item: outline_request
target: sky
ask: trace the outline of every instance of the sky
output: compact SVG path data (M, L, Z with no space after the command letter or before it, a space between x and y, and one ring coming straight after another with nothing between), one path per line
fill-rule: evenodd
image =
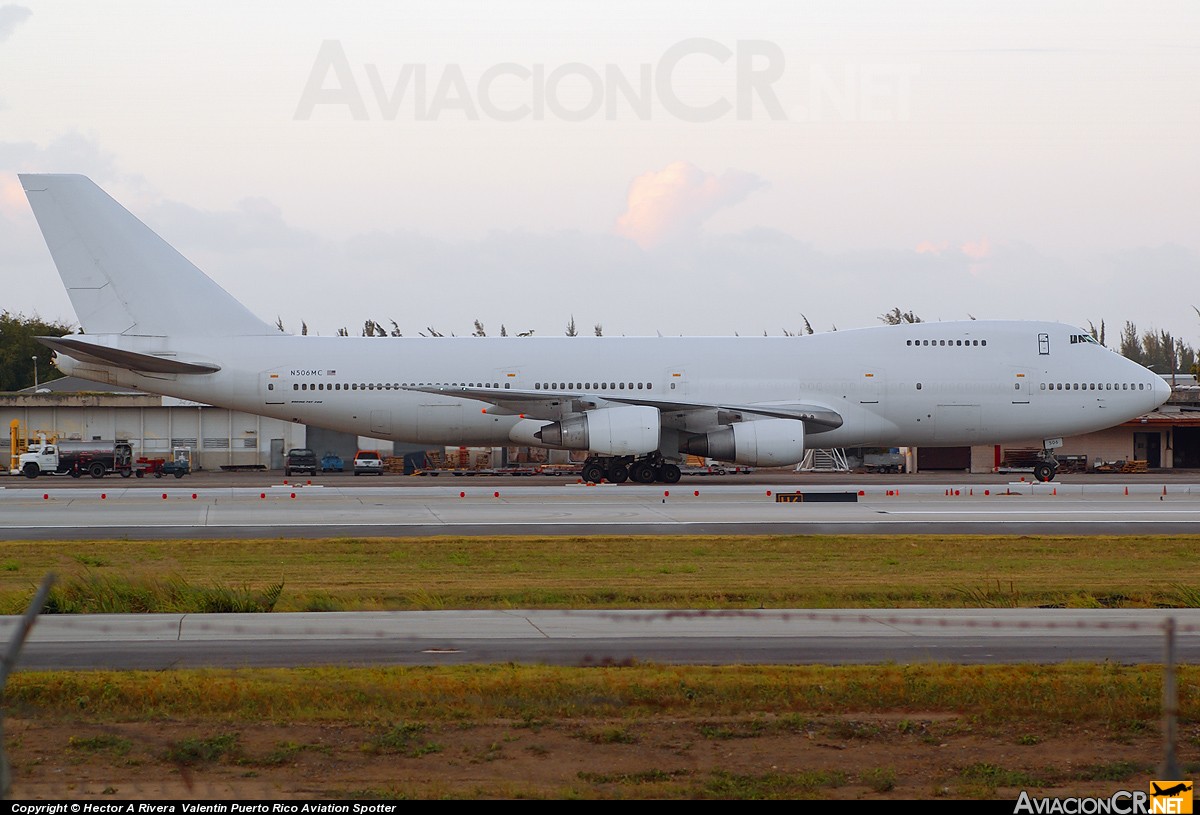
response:
M582 334L601 324L606 335L774 335L875 325L895 306L927 319L1052 319L1083 326L1105 322L1110 346L1126 321L1200 341L1200 5L1193 2L738 2L256 2L0 2L0 309L72 323L76 320L15 175L20 172L86 173L259 316L293 332L358 334L368 318L404 333L471 334L478 319L489 333L561 335L572 318Z

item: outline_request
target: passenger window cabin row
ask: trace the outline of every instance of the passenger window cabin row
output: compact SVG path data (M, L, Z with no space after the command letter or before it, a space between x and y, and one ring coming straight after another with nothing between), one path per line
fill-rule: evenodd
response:
M1148 388L1145 383L1041 383L1040 390L1060 391L1099 390L1144 390Z
M653 390L653 384L648 382L588 382L584 383L538 382L533 385L533 390L584 390L588 391L605 390ZM293 391L346 391L369 390L390 390L411 387L408 383L293 383ZM498 389L502 386L497 383L412 383L412 386L475 387ZM504 383L503 388L510 389L510 383Z
M906 340L906 346L924 347L935 346L953 346L978 347L987 345L987 340L974 339L970 340L959 339L955 340L948 340L944 339L940 340L911 340Z

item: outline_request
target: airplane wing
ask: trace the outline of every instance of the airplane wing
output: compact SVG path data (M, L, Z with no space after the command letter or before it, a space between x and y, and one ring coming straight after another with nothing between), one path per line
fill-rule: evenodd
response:
M557 419L563 403L574 402L573 409L578 412L613 405L634 405L655 407L664 413L683 413L702 410L713 410L764 417L794 419L826 429L834 429L842 425L843 419L838 413L824 406L796 403L777 403L747 404L707 402L673 399L662 399L643 395L565 391L529 390L458 386L410 386L403 389L447 396L463 397L491 403L514 413L523 414L530 418L544 418L549 421ZM739 421L734 415L730 421Z

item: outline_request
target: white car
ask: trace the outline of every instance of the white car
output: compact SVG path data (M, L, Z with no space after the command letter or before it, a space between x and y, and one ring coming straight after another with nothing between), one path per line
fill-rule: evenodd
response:
M356 453L353 464L353 473L356 477L361 474L375 474L382 475L384 471L383 464L383 460L378 451L370 450L361 450Z

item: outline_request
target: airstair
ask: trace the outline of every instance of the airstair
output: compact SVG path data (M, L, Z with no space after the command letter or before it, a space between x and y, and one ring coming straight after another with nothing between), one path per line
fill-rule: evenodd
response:
M832 448L828 449L809 449L805 454L804 458L796 468L797 471L812 472L848 472L849 470L844 448Z

